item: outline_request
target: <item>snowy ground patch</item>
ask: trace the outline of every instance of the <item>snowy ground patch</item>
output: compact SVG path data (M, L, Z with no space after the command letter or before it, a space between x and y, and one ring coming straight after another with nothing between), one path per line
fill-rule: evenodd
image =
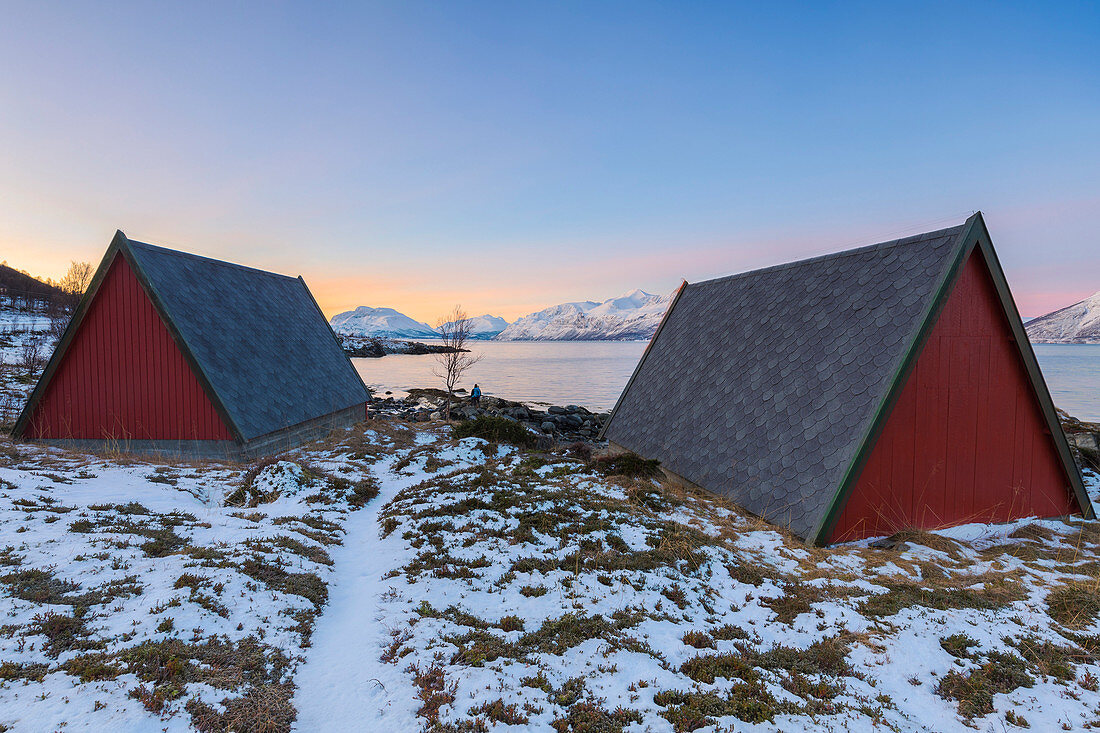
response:
M4 306L0 308L0 431L6 431L13 423L35 384L54 346L55 337L50 331L50 319L43 313L33 310L20 310Z
M331 553L343 543L346 518L377 492L371 466L378 452L392 448L392 439L367 429L273 462L254 465L146 461L129 457L104 458L7 443L0 445L0 730L288 730L297 715L292 705L293 675L311 641L315 622L326 606L333 573ZM228 500L248 484L257 499L240 506Z
M1072 518L899 534L884 543L813 549L715 497L661 485L650 478L611 474L613 466L558 452L538 452L391 423L373 423L311 446L249 465L147 461L124 456L100 457L0 443L0 725L15 730L112 730L677 731L1080 729L1100 722L1100 531L1096 522ZM1100 493L1100 479L1089 476L1090 493Z
M404 564L390 571L379 623L390 632L380 660L404 674L402 694L389 693L387 706L418 717L424 730L849 730L853 729L944 730L1031 725L1040 730L1098 721L1097 553L1100 536L1093 521L1023 521L970 542L918 531L895 537L894 547L811 548L713 498L657 486L649 480L604 476L566 456L485 451L484 459L471 467L419 465L426 479L399 492L380 512L382 536L402 539Z

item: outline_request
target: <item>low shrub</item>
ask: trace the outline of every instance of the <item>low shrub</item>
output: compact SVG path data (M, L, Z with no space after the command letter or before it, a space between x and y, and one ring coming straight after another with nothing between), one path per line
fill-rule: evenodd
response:
M85 640L90 635L82 617L64 615L50 611L45 613L36 615L33 620L33 627L34 633L45 636L47 640L42 649L48 656L56 658L60 653L74 649L85 649L103 645L99 643L90 643Z
M681 641L686 645L698 649L712 649L716 648L715 641L709 634L699 631L689 631L682 636Z
M242 572L256 580L263 583L271 589L303 597L312 602L318 610L328 601L328 589L323 580L316 573L294 573L256 558L245 559L241 567Z
M940 646L950 655L957 658L967 658L971 656L969 649L980 645L976 640L964 633L957 633L940 639Z
M737 653L699 655L688 660L680 667L680 672L695 681L709 684L713 684L717 678L734 679L740 679L749 682L756 682L759 676L752 663Z
M575 704L569 708L564 717L557 717L549 724L558 733L589 731L597 731L609 733L621 733L627 725L634 723L642 723L643 719L641 712L620 707L612 711L605 710L598 702L587 700Z
M637 478L654 478L661 475L660 462L656 460L645 459L631 452L626 452L613 455L599 457L593 460L591 464L594 469L600 473L607 476L616 475Z
M951 671L941 678L935 689L939 697L956 701L959 713L966 721L994 712L993 699L994 694L1009 693L1020 687L1032 687L1035 681L1027 672L1027 666L1024 660L1013 654L994 652L987 655L987 661L979 668L966 672Z
M858 610L867 616L891 616L908 607L918 606L941 610L972 608L980 610L992 610L1023 599L1027 595L1020 583L999 577L982 578L982 587L943 587L906 581L880 583L888 588L887 593L871 596L861 604Z
M523 714L516 703L505 704L502 698L492 702L487 702L470 710L468 714L473 715L482 715L494 723L503 723L507 725L528 725L529 717Z
M67 674L79 678L82 683L97 681L113 680L123 673L122 669L116 665L111 663L108 655L101 653L79 655L68 660L61 665Z
M34 663L17 663L8 661L0 662L0 681L15 680L25 680L41 682L50 667L46 664Z
M535 435L518 422L504 417L483 415L471 420L463 421L452 427L452 436L456 439L471 437L481 438L492 443L505 443L525 448L534 447L537 441Z
M716 691L706 692L687 692L676 690L669 690L657 693L654 697L654 702L665 709L659 714L670 722L677 733L692 731L716 723L718 718L731 716L748 723L764 723L772 720L777 713L789 712L793 706L780 703L758 682L737 682L723 694Z

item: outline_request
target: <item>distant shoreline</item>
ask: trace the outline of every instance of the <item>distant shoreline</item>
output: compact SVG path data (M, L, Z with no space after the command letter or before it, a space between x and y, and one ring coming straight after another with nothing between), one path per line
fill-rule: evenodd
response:
M1100 340L1064 341L1031 341L1029 340L1032 345L1064 345L1087 346L1100 346Z
M397 339L389 339L366 337L361 338L353 337L337 336L346 355L351 358L380 358L387 355L426 355L448 353L468 352L470 349L460 349L448 346L424 343L416 341Z
M572 339L502 339L468 338L467 343L471 346L484 343L648 343L652 337L645 338L623 339L608 338ZM415 339L379 337L358 337L337 335L343 340L367 340L396 341L418 343L430 346L442 340L425 337Z

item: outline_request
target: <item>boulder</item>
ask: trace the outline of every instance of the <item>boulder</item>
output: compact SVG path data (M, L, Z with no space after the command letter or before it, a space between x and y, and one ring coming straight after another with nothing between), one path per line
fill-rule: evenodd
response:
M544 422L540 425L541 430L546 433L551 433L555 431L556 425L552 422L548 420Z
M568 410L563 407L554 405L547 408L547 412L552 415L562 415L567 414Z
M1066 436L1070 443L1078 452L1082 466L1094 470L1100 469L1100 432L1079 432L1071 433Z

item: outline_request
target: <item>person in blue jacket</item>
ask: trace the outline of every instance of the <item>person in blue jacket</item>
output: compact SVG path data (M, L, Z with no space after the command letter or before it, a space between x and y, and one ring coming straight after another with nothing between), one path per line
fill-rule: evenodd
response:
M471 403L475 406L480 406L481 391L479 386L476 382L471 392Z

